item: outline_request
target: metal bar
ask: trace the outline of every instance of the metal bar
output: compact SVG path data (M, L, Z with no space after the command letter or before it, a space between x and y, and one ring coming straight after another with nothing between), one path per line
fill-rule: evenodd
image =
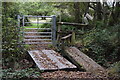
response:
M24 27L25 24L24 19L25 19L23 15L22 20L22 26Z
M44 41L51 40L53 39L24 39L24 41Z
M53 41L52 41L54 46L56 46L56 16L54 14L52 17L52 33Z
M18 14L17 18L18 22L18 27L20 27L20 16Z
M52 44L52 42L25 42L25 44Z
M22 21L23 19L22 31L23 31L22 34L22 40L24 40L24 28L25 24L24 21L25 23L25 18L23 14L23 18Z
M27 29L36 29L47 30L51 30L51 28L24 28Z
M20 43L20 35L19 37L20 33L20 16L19 15L17 16L18 22L18 43Z
M26 38L34 38L39 37L43 38L44 37L48 38L49 37L53 37L51 36L23 36Z
M52 16L37 16L27 15L23 15L26 17L41 17L52 18Z
M52 32L23 32L26 34L30 33L33 34L52 34Z
M27 23L31 23L42 24L53 24L50 22L24 22Z

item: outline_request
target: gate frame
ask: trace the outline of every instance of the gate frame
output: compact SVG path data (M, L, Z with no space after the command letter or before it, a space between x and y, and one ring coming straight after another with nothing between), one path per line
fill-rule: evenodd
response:
M51 23L52 35L52 45L55 46L56 46L56 28L57 30L56 25L56 16L55 15L49 16L35 16L29 15L25 15L21 16L19 15L17 16L18 22L18 26L19 34L19 38L21 35L22 32L22 43L20 42L20 38L19 39L19 44L25 44L24 43L24 35L25 21L25 17L33 17L38 18L43 17L48 18L52 18L52 23L51 21L52 25ZM22 22L22 24L22 25L19 24ZM37 23L38 25L38 21L37 19ZM44 23L42 24L46 24L48 23ZM21 22L21 18L22 20ZM22 27L22 31L21 29Z

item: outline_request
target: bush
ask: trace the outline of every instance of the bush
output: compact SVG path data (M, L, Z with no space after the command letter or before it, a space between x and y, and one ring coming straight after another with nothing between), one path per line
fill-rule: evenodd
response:
M98 26L98 27L91 29L93 30L87 31L87 32L83 37L83 45L86 46L84 47L88 49L88 51L85 51L84 48L82 49L84 53L85 52L89 56L102 65L106 67L109 67L109 63L112 63L119 60L120 59L118 53L118 51L120 48L119 46L120 44L118 40L118 30L120 26L120 25L114 25L116 26L112 26L106 27L106 28L102 26Z
M3 69L2 71L2 75L1 73L2 78L7 79L14 79L27 78L40 78L40 72L37 71L37 69L30 68L26 69L18 70L13 71L10 67L9 69Z
M12 62L17 59L18 55L21 56L20 53L22 54L23 53L22 46L21 47L19 43L18 45L19 39L18 33L19 31L17 25L17 16L16 16L19 12L17 6L18 4L6 2L3 2L2 11L3 15L2 13L2 23L3 21L2 28L2 50L3 48L2 52L3 62L6 66L8 61L8 63L10 62L14 63ZM12 66L7 65L10 67Z
M111 66L108 70L108 75L111 79L112 77L112 80L120 80L120 61L118 62L117 62L111 65Z

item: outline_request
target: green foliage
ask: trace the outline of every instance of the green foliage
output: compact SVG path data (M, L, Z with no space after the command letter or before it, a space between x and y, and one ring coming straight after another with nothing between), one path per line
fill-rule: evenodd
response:
M84 40L78 41L84 46L82 49L86 54L102 65L106 66L106 67L110 66L108 64L120 60L118 51L120 50L120 46L119 48L120 43L118 39L118 30L120 27L119 20L119 8L115 6L113 7L111 7L104 3L103 2L104 6L103 5L99 3L99 5L96 3L81 3L78 5L76 7L80 7L80 10L79 8L78 13L75 13L77 10L75 7L75 4L73 3L57 3L37 2L29 2L19 3L3 2L2 13L2 42L3 54L3 58L6 59L2 61L7 64L10 62L14 62L13 61L19 58L24 58L20 56L24 55L23 54L23 51L25 51L25 47L28 48L30 47L28 45L24 46L20 44L17 43L20 41L22 41L22 37L20 36L18 36L19 32L17 25L17 16L18 14L23 15L41 15L46 16L53 15L57 15L57 18L59 17L58 16L62 18L57 20L58 23L58 20L63 22L75 22L76 18L79 20L85 13L86 12L93 16L94 14L94 20L90 22L90 28L86 27L83 31L72 26L68 26L64 25L61 26L63 31L70 31L75 30L82 33L85 33L80 39L84 38L82 39ZM30 28L34 28L39 27L44 28L46 27L48 28L52 25L46 24L42 25L30 24L28 25L26 25ZM99 10L96 7L100 5L104 8ZM98 16L100 16L101 17L99 21L96 21ZM88 5L91 6L92 9L89 8ZM81 14L80 15L78 18L77 15L77 14ZM115 26L109 26L110 24L114 25ZM119 3L117 3L117 6L119 6ZM119 24L117 25L115 25L115 23ZM49 47L52 47L50 44ZM103 16L100 15L103 14Z
M64 13L63 13L61 17L61 21L64 22L73 22L74 21L74 17L72 16L68 16L68 14Z
M119 80L120 78L120 61L118 62L117 62L113 64L112 65L108 70L108 75L111 79L112 77L112 80Z
M2 56L3 58L3 62L6 66L7 64L7 63L12 62L14 63L14 61L20 59L23 53L23 46L19 44L18 43L20 39L18 38L20 38L19 34L19 30L17 26L17 15L19 12L17 8L19 7L17 5L19 4L15 3L3 2L2 11L2 19L3 23L2 26L2 50L3 48L2 54L3 52ZM11 66L8 65L10 68Z
M66 31L64 30L68 31L71 31L76 29L76 28L72 26L62 25L61 28L61 30Z
M26 69L18 70L13 71L10 67L9 69L4 69L2 70L2 74L0 74L1 77L2 75L2 78L6 79L10 78L8 79L15 79L28 78L40 78L40 74L42 73L37 71L39 70L31 68Z
M99 23L98 27L96 27L86 33L83 37L83 44L85 47L86 49L87 47L88 51L85 51L84 47L83 49L83 51L87 53L92 58L99 63L104 66L108 66L106 67L110 66L107 64L112 63L115 61L118 61L119 60L118 53L119 46L120 44L118 40L118 30L120 26L120 25L110 26L106 28L107 27L100 26L100 25Z
M5 4L7 8L3 7L3 15L2 19L3 23L2 30L3 35L2 33L3 45L3 49L4 51L8 50L8 52L11 51L15 52L13 51L15 46L16 47L17 47L16 42L17 44L17 40L15 40L19 37L15 35L18 35L17 28L15 25L17 24L17 22L15 18L17 16L12 16L12 17L10 16L16 14L17 10L14 8L14 4L10 3L4 3L4 6ZM13 11L14 12L9 12L9 11Z
M53 48L53 45L52 44L48 44L48 48Z
M52 3L42 2L27 2L25 3L20 3L19 7L21 14L28 15L39 15L43 16L48 15L46 16L50 15L53 15L54 13L53 7L54 8L51 4Z

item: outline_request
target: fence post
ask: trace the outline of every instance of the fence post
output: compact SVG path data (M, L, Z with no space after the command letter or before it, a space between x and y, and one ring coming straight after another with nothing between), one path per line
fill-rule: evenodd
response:
M52 17L52 42L53 46L56 46L56 16L54 14Z
M71 45L75 45L75 32L73 30L71 40Z

